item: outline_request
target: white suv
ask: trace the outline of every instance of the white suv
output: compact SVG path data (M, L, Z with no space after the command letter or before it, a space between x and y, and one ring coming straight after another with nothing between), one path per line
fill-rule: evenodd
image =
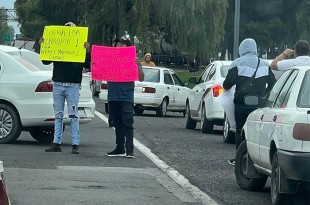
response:
M237 151L235 165L235 175L238 183L241 188L247 190L259 190L264 187L268 176L271 176L271 196L273 205L277 205L294 204L294 200L297 192L305 189L309 190L310 186L310 116L310 66L305 67L295 67L283 73L274 86L272 90L266 99L264 107L253 111L248 117L242 133L245 139L239 147Z

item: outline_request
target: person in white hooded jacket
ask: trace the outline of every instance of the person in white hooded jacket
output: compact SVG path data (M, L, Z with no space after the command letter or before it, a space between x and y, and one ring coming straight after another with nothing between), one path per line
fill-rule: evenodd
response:
M253 83L254 85L248 94L253 95L264 97L266 94L272 87L275 81L275 77L269 67L268 63L263 60L258 58L257 53L257 46L255 40L250 38L247 38L240 43L239 49L239 53L240 57L234 60L231 65L226 78L223 83L223 88L226 90L230 89L232 86L236 85L235 93L234 97L235 111L236 128L235 141L237 150L242 141L241 131L244 124L248 116L254 109L253 107L250 107L244 104L244 94L241 90L241 85L250 80L255 73L254 81ZM229 160L230 164L234 165L234 159Z

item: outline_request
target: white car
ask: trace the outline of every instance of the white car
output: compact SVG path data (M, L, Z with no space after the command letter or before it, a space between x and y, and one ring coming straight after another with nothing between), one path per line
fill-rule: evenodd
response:
M185 112L186 106L186 100L189 94L190 89L184 86L184 84L173 70L167 68L159 67L143 67L145 77L143 82L135 81L134 102L134 108L135 114L139 115L143 114L144 110L152 110L156 111L156 116L166 116L167 111L180 112ZM99 98L105 103L107 103L107 97L108 87L106 82L102 82ZM107 105L106 110L107 112Z
M283 73L274 86L267 98L263 107L252 112L248 117L243 129L242 136L245 140L242 142L237 151L235 165L235 173L238 184L242 189L249 190L259 190L264 187L268 176L271 176L271 197L273 205L277 205L294 204L295 194L305 189L309 191L310 185L310 164L310 88L310 66L304 67L295 67Z
M223 91L222 85L225 78L227 74L232 61L214 61L207 66L203 72L198 80L194 77L189 78L189 82L197 85L192 88L186 102L186 122L185 129L195 129L197 122L200 122L200 129L202 133L212 132L214 125L223 125L224 116L224 112L223 108L216 100Z
M5 46L0 46L0 143L13 143L19 136L22 131L29 131L33 138L40 142L51 142L53 139L55 115L54 117L52 90L52 65L45 65L40 61L37 53L28 50ZM84 74L81 86L79 102L80 123L85 123L90 122L94 117L95 106L89 84L89 75ZM69 124L70 120L67 114L67 109L65 107L64 124Z

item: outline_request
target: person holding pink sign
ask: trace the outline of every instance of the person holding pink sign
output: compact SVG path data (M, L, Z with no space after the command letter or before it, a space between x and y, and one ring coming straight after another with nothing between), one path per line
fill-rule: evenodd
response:
M116 141L116 148L112 151L107 153L107 156L113 157L114 156L125 156L128 158L134 158L133 129L133 124L134 96L134 89L135 85L134 80L130 82L108 82L108 94L109 114L111 117L114 124L115 129ZM114 41L114 47L126 47L133 46L129 39L123 37ZM144 74L142 70L142 67L137 58L136 59L137 67L138 71L138 75L139 81L144 81Z

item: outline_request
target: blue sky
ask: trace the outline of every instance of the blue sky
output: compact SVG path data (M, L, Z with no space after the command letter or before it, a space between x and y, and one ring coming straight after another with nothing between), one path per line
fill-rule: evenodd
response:
M14 9L14 4L15 0L0 0L0 7L3 7L7 9ZM15 33L15 34L19 34L20 33L19 26L17 22L9 22L7 23L11 26L13 26Z

